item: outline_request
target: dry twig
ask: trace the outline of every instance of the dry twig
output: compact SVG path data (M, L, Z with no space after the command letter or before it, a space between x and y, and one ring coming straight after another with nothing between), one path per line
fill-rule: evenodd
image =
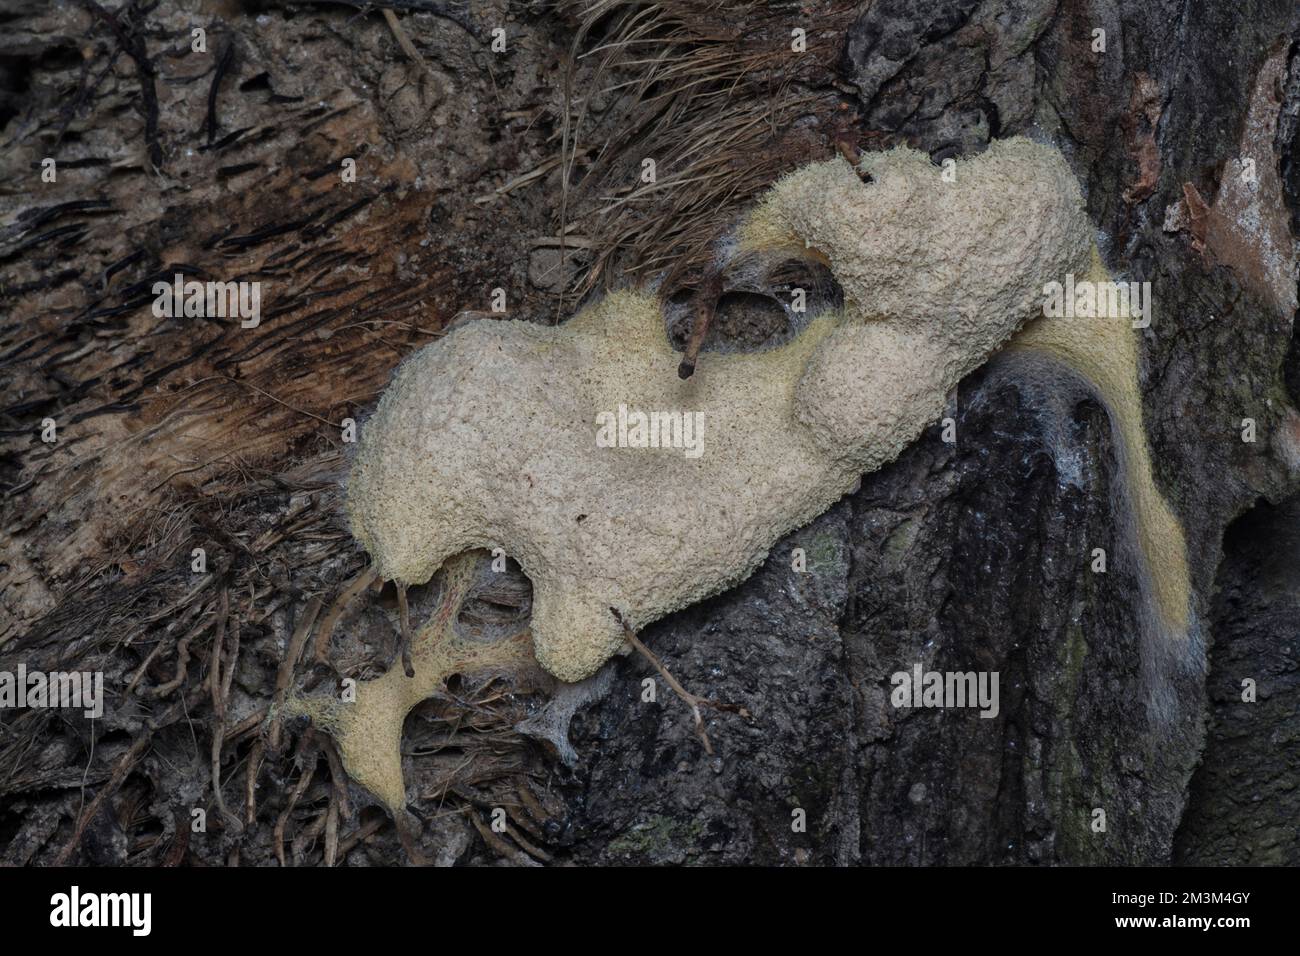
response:
M710 740L705 729L700 708L703 705L717 707L715 703L691 693L671 674L657 657L642 643L617 610L610 607L611 612L623 627L625 639L652 664L679 697L688 704L692 712L696 730L708 755L714 754Z

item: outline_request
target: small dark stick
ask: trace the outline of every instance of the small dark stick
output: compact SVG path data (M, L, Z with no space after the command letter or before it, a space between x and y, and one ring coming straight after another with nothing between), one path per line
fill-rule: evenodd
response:
M696 731L707 755L713 756L714 752L704 725L700 705L717 706L714 702L701 698L690 692L677 681L657 657L642 643L617 609L611 606L609 609L619 624L623 627L625 639L652 664L679 697L688 704L692 712Z
M684 380L690 378L695 369L699 354L722 293L723 279L721 271L711 269L696 294L697 312L695 322L678 370L679 377Z
M849 162L858 178L865 183L873 182L871 175L859 167L864 154L857 146L852 134L842 131L836 138L836 146L841 155Z
M851 134L842 131L836 138L836 146L841 155L856 168L862 157L862 152L857 146Z
M415 674L411 658L411 641L409 611L405 585L400 582L395 581L398 602L401 637L400 656L405 673L408 678L413 678Z
M408 810L404 809L393 816L396 832L400 843L412 864L421 867L428 865L428 861L424 856L419 847L419 840L422 830L421 820Z
M217 112L217 97L223 79L234 60L235 49L233 41L228 40L215 68L208 93L206 125L207 139L207 146L212 146L218 125Z

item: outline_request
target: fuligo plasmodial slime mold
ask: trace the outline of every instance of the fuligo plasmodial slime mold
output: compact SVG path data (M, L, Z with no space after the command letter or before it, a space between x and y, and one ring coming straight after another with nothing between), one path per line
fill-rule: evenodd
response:
M949 177L923 154L905 148L807 165L779 180L737 228L733 252L810 256L827 264L844 292L843 307L815 317L789 343L758 353L711 353L694 376L682 380L657 296L644 290L612 293L557 327L481 319L458 327L402 364L362 432L347 492L351 526L381 578L402 587L426 583L449 559L477 548L499 548L517 560L535 587L531 633L488 650L456 634L455 613L466 589L463 559L445 577L443 606L411 639L411 677L401 665L358 688L356 703L310 708L337 736L347 772L396 811L405 805L399 749L403 717L453 672L503 665L528 654L560 681L585 679L625 645L624 624L634 630L744 580L780 538L816 517L853 488L861 476L891 461L942 413L946 397L959 380L1006 346L1048 355L1093 385L1120 435L1129 509L1145 561L1150 602L1168 634L1187 632L1190 594L1181 527L1154 484L1142 417L1136 335L1127 316L1044 319L1043 288L1068 276L1108 282L1076 180L1057 150L1011 138L958 165ZM687 415L697 426L695 455L660 447L606 447L596 423L621 408Z

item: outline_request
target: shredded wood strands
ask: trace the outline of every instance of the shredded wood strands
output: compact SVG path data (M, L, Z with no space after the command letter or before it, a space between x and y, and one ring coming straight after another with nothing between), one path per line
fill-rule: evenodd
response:
M563 180L559 235L563 236L570 220L581 221L583 233L599 251L577 278L571 290L579 296L602 283L611 286L665 274L664 289L711 258L713 243L740 207L794 165L830 155L835 131L826 120L837 111L839 97L827 91L838 50L835 40L853 17L852 5L825 3L799 6L744 0L724 6L708 0L665 0L649 4L620 0L563 0L582 24L573 43L562 136ZM581 169L577 158L592 145L582 141L594 98L614 98L626 116L617 133L600 143L591 162ZM579 61L591 58L598 60L593 94L575 101L571 75ZM806 52L793 51L792 22L807 28ZM655 161L653 182L643 175L647 158Z

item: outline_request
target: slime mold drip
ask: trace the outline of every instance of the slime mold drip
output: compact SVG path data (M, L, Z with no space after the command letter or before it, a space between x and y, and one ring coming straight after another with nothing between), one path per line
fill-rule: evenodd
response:
M472 552L457 556L444 566L437 610L421 630L410 651L416 677L408 678L401 666L393 666L383 676L361 683L354 704L322 697L290 699L288 712L308 716L338 740L339 753L349 776L385 803L396 814L406 806L401 758L401 743L404 720L412 708L442 689L444 680L453 673L474 673L478 678L491 673L515 674L532 664L527 630L495 640L477 639L462 632L456 619L474 587L482 553Z

